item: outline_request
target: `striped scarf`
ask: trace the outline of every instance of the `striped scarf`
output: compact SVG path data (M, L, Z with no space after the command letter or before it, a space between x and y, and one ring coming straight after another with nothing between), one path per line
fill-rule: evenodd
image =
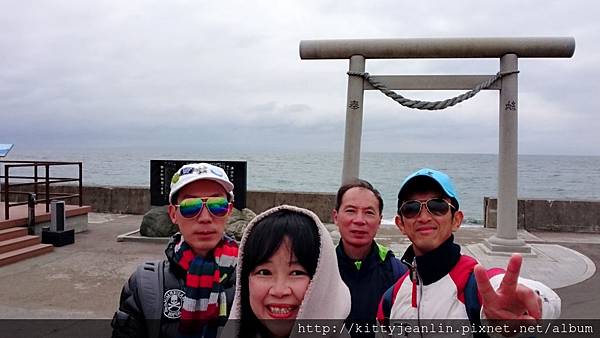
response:
M186 271L185 294L179 325L179 333L180 337L195 336L202 331L207 323L214 322L223 325L227 319L227 302L225 293L221 283L227 277L233 274L237 263L238 245L233 239L223 235L223 238L207 257L195 256L189 244L184 241L180 242L175 248L174 259L178 265Z

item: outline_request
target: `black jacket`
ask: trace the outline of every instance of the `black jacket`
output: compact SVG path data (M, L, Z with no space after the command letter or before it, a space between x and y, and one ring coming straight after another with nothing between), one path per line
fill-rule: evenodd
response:
M376 318L379 302L384 292L397 281L397 280L407 269L394 255L392 251L385 247L373 241L371 250L367 257L359 263L346 255L343 248L343 241L340 242L336 249L339 270L342 278L350 290L352 306L346 322L363 323L374 323ZM371 336L369 335L358 335L354 334L351 336Z
M177 265L174 260L174 249L179 237L174 236L169 243L165 251L167 258L160 264L156 262L147 262L142 268L138 268L124 285L121 293L119 309L115 314L111 323L113 330L112 337L176 337L179 323L179 316L185 290L186 271ZM151 285L152 291L144 290L142 298L142 292L139 288L141 275L147 269L153 267L161 269L161 273L155 273L156 283L146 283L145 286ZM230 311L235 289L235 273L222 282L227 297L228 313ZM222 323L214 323L205 329L205 336L214 336ZM156 317L144 312L144 308L148 309L149 306L154 307L150 310L158 315L161 319L152 319ZM158 302L149 303L148 294L158 297ZM162 290L153 290L159 288L158 279L162 277Z

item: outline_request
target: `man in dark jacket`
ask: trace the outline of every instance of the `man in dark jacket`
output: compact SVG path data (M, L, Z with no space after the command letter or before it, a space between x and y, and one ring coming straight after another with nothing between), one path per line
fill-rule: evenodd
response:
M347 323L364 324L375 323L378 305L382 295L406 270L405 266L395 257L391 250L378 243L374 239L382 220L383 201L379 192L367 181L358 179L339 188L336 198L336 205L333 211L333 219L338 227L341 238L336 250L339 270L342 278L350 290L352 306L350 314L347 319ZM373 336L373 334L362 334L353 329L352 337L362 337Z
M180 336L213 337L217 336L218 330L227 320L231 304L235 279L234 274L237 261L238 249L236 242L224 234L225 224L232 210L233 186L223 169L206 163L186 164L176 172L171 180L170 203L168 210L171 220L178 225L180 232L174 235L165 251L167 259L159 263L148 263L139 267L125 284L122 291L119 308L112 321L113 337L171 337Z

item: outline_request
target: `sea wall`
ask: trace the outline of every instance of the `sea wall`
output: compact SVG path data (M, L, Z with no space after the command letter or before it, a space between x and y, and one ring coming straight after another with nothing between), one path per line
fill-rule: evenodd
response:
M151 208L150 201L150 189L146 187L117 187L95 186L83 186L83 205L91 206L93 212L140 214L144 214ZM316 213L323 222L332 224L331 212L335 204L335 193L272 191L247 191L246 200L246 207L257 213L282 204L289 204L309 209ZM77 187L69 185L53 185L50 192L77 194ZM26 201L26 195L14 196L10 200L15 201ZM31 187L11 187L11 191L27 191ZM70 199L67 204L78 204L78 199ZM37 198L43 198L41 193Z
M517 224L518 228L530 231L536 230L541 231L575 232L592 233L600 233L600 201L596 200L562 200L540 199L518 199ZM492 197L484 197L484 227L495 228L497 225L497 199Z
M526 230L600 233L600 200L561 200L539 199L519 199L518 204L518 228ZM148 187L125 187L83 186L83 204L91 206L93 212L140 214L144 214L151 208L150 201L150 191ZM288 204L306 208L316 213L323 222L332 224L331 211L335 204L335 193L272 191L247 191L247 207L257 213L282 204ZM493 197L484 197L484 227L496 228L497 199ZM77 187L70 185L56 185L51 187L51 192L77 194ZM12 201L26 201L26 195L13 195ZM27 187L17 187L10 190L23 191L27 191ZM77 199L66 201L70 204L77 204ZM43 198L42 193L38 198Z

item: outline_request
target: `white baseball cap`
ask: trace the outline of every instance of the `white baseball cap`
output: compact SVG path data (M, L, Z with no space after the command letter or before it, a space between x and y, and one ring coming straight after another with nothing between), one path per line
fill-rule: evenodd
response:
M169 199L170 203L174 204L173 198L180 189L191 183L202 179L215 181L221 185L229 195L231 202L233 199L233 191L234 185L230 181L226 173L222 168L206 163L193 163L191 164L187 164L181 167L173 176L171 180Z

